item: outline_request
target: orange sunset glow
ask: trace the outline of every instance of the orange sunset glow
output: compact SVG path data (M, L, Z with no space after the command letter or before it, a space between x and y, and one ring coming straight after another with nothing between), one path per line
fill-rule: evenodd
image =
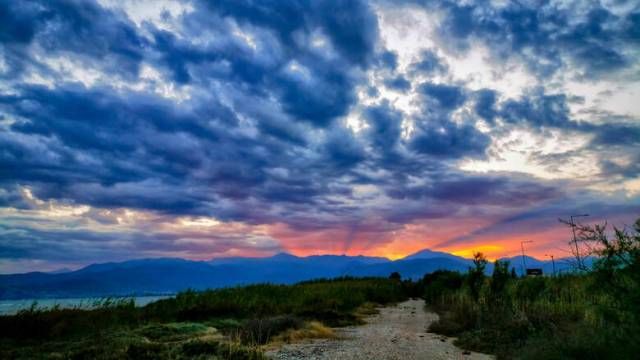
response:
M557 221L578 214L591 214L578 222L629 225L640 212L640 120L637 44L624 32L634 21L628 6L607 4L595 14L612 14L567 21L560 41L551 23L532 30L513 25L503 2L487 2L474 23L470 5L399 3L373 1L319 2L313 6L279 1L277 5L233 4L222 1L120 1L52 2L32 0L4 2L0 11L7 20L0 41L0 273L80 269L91 264L157 258L209 261L230 258L268 258L278 254L383 257L397 261L426 249L467 258L480 251L492 260L523 253L541 259L569 256L570 229ZM591 14L577 3L540 13L534 6L528 14ZM494 24L487 13L500 17ZM585 38L605 34L603 40Z
M0 359L288 359L292 360L531 359L639 359L640 349L640 0L0 0Z

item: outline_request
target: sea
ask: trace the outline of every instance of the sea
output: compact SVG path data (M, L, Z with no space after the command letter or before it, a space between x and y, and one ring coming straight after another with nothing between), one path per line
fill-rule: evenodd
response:
M61 308L73 308L90 309L103 302L107 298L94 298L66 298L44 299L30 299L8 300L0 300L0 315L12 315L17 313L21 310L29 309L33 306L39 309L48 309L58 305ZM136 306L142 306L158 300L173 297L169 295L162 296L148 296L130 297L125 299L133 299ZM121 298L110 298L113 299L123 299Z

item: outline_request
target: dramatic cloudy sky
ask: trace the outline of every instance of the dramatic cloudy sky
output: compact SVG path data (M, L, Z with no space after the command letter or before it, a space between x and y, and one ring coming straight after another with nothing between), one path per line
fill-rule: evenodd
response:
M556 219L588 211L591 221L606 219L617 225L630 224L640 213L640 2L619 0L598 1L268 1L228 0L206 1L27 0L0 2L0 273L82 266L93 262L164 256L204 259L225 256L265 256L283 251L301 255L320 253L381 255L396 258L426 247L466 255L480 249L492 258L514 254L525 239L531 254L565 256L569 231Z

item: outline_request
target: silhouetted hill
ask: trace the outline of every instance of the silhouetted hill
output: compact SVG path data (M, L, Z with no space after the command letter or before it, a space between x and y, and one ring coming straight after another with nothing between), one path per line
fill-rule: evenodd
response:
M191 288L197 290L260 283L290 284L305 280L343 276L387 276L393 272L399 272L403 278L417 279L433 271L442 269L458 271L465 271L473 264L470 260L446 253L424 250L395 261L379 257L335 255L320 255L301 257L283 253L263 258L225 258L208 261L195 261L173 258L144 259L96 264L74 271L59 273L34 272L22 274L0 275L0 299L82 297L122 296L152 294L170 294ZM550 262L527 257L527 267L542 267L546 273L552 273L552 266ZM521 273L521 257L512 257L509 262ZM568 265L560 259L555 262L557 271L566 270ZM492 265L488 264L487 272L492 272Z
M401 260L425 259L444 258L456 260L465 259L458 256L449 253L443 252L434 251L429 249L424 249L417 252L407 256Z
M428 259L419 259L399 260L390 262L374 264L362 265L348 269L347 274L354 276L387 276L393 272L397 272L401 274L403 278L420 279L426 274L438 270L466 271L470 265L470 260L460 258L456 259L448 258L430 258Z
M517 274L520 275L523 273L523 267L530 268L539 268L543 269L544 274L553 274L554 268L554 263L550 260L540 260L533 257L527 256L524 257L524 264L522 256L512 256L514 257L501 258L500 261L509 261L510 265L510 268L514 268ZM571 271L575 264L573 259L569 258L560 258L555 260L555 269L556 273L561 273ZM583 260L586 266L591 267L595 258L591 257L587 257Z

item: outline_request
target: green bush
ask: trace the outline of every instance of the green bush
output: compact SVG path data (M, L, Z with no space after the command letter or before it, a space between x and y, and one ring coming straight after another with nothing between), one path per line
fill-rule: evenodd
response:
M464 276L458 272L442 270L438 270L423 277L422 282L424 285L424 298L428 301L432 303L436 300L436 298L446 293L459 290L462 286L464 282Z
M515 278L508 273L508 264L496 262L491 278L485 280L483 257L477 254L474 260L475 266L465 275L461 287L443 285L445 276L435 273L424 278L425 298L440 315L440 319L431 326L432 331L458 337L457 344L468 349L493 353L500 358L544 359L635 359L640 350L640 218L631 232L614 228L613 239L609 239L605 226L580 227L579 232L582 241L589 242L597 258L594 268L590 271L554 277L531 277Z
M304 325L304 321L300 318L290 315L247 320L238 330L237 336L241 342L256 345L260 345L268 343L272 337L289 329L299 329Z
M340 278L329 280L315 280L287 286L266 284L212 290L200 292L185 291L172 298L160 300L137 309L130 299L120 300L109 299L102 301L93 309L40 309L36 306L12 316L0 316L0 358L38 358L49 357L106 359L127 357L132 358L169 358L173 359L199 357L215 358L262 359L260 351L246 345L252 346L266 343L274 336L287 330L300 328L305 321L319 321L325 324L339 326L359 323L358 308L367 303L387 304L407 299L408 289L414 289L409 283L385 278ZM214 327L227 337L225 341L212 340L211 336Z

